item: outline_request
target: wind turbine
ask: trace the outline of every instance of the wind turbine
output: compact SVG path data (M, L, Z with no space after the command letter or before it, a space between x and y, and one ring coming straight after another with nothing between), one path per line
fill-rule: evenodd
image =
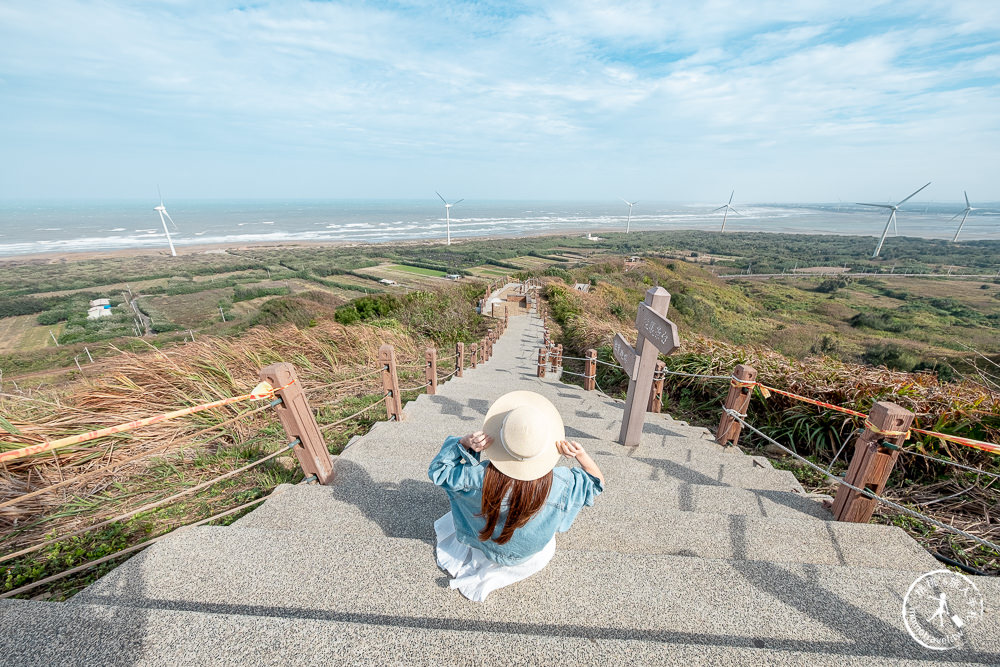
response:
M154 208L154 210L158 211L161 219L168 243L169 244L172 257L177 255L165 220L170 220L170 222L176 229L176 225L165 208L159 186L157 186L159 198L160 198L160 205Z
M630 221L631 217L632 209L638 202L630 202L622 198L622 200L629 208L628 216L627 220L626 233L629 233L630 227Z
M435 191L438 196L445 205L446 211L447 239L447 245L451 245L450 226L450 208L456 204L465 200L463 198L449 204L439 192Z
M714 212L725 209L723 222L722 223L721 231L724 232L727 218L730 210L737 214L739 214L738 210L731 206L735 191L733 190L729 199L727 203L711 211Z
M966 204L966 208L951 218L949 221L956 219L960 215L962 215L962 219L958 229L953 239L953 243L957 241L960 233L970 212L977 210L970 205L967 192L963 190L963 193L965 197Z
M895 205L889 204L879 204L855 202L859 205L882 208L890 209L891 212L879 241L872 256L873 259L878 256L886 238L890 225L895 225L896 215L898 209L904 203L931 184L931 182L929 182Z

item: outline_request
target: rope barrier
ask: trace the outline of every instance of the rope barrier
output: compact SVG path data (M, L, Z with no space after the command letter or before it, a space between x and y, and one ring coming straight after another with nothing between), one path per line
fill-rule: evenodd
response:
M61 482L47 486L0 503L0 509L14 505L31 498L67 486L80 483L95 476L106 474L110 470L152 455L160 451L182 445L175 442L169 442L131 457L112 463L106 467L82 474ZM209 427L197 432L190 437L193 439L212 430L226 426L245 417L258 413L271 407L270 405L262 405L252 410L244 412L237 416ZM199 443L190 443L194 445L202 445L223 436L218 435Z
M364 379L383 372L381 367L374 371L334 382L303 390L308 393L330 388L340 385L359 380Z
M1000 474L993 473L957 462L930 456L914 450L899 449L901 453L913 455L932 461L950 465L956 467L981 475L985 475L996 479L1000 479Z
M134 516L138 514L161 506L179 498L203 489L216 483L251 469L288 451L301 442L297 438L290 443L278 450L256 461L197 485L181 491L168 497L95 524L79 529L68 534L53 538L15 552L10 553L0 557L0 564L14 558L31 553L56 542L74 537L84 533Z
M257 400L271 398L278 392L292 383L276 389L266 382L261 382L250 393L211 402L113 426L13 450L0 452L0 462L10 461L75 444L80 444L105 436L132 430L176 418L248 400Z
M158 542L177 531L200 526L211 521L219 519L263 502L270 496L266 496L243 504L194 523L183 526L165 534L132 546L110 555L103 557L36 581L0 595L0 600L22 594L39 586L56 581L60 579L122 556L145 548Z
M597 375L589 375L578 373L572 372L564 369L561 371L563 375L569 375L581 377L587 379L595 379Z
M430 385L430 381L421 385L413 387L407 388L402 388L399 390L400 392L411 391L415 391L426 387Z
M439 378L438 381L441 382L445 381L449 379L457 373L458 369L456 368L449 373Z
M867 489L860 488L835 475L830 473L764 433L744 420L737 411L724 407L724 411L744 426L769 442L777 446L800 461L837 484L844 486L860 494L913 517L940 528L967 538L1000 554L1000 546L994 543L910 509L876 494Z
M613 363L608 362L598 359L594 360L599 364L624 370L624 368L620 365Z
M385 397L389 396L390 392L386 391L380 398L371 404L351 415L329 424L324 425L320 429L320 431L325 431L333 427L348 421L370 409L378 405L383 401Z

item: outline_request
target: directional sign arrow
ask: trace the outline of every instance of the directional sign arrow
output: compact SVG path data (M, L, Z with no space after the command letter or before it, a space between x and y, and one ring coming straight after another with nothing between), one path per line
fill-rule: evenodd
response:
M638 361L638 358L633 348L621 334L616 334L613 343L613 354L615 358L623 368L630 379L635 377L635 373Z
M656 347L660 353L669 354L680 345L678 330L675 324L653 310L645 304L640 304L636 320L636 326L639 334Z

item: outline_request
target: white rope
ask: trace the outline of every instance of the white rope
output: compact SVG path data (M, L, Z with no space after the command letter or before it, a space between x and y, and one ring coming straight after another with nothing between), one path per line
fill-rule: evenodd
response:
M867 489L863 489L847 482L842 478L832 474L762 432L750 424L737 411L724 407L724 411L751 431L780 448L800 461L836 483L855 491L865 497L872 499L896 510L935 526L967 538L1000 554L1000 546L994 543L910 509L876 494Z

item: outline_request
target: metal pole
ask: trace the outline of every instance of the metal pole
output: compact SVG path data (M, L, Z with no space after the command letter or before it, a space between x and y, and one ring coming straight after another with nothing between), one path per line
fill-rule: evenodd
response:
M85 347L85 351L88 357L90 363L94 363L92 356L87 347Z
M224 312L222 306L219 306L219 308L220 314L224 323L227 321L225 317Z
M50 328L49 332L52 339L56 346L59 346L59 343L51 329Z

